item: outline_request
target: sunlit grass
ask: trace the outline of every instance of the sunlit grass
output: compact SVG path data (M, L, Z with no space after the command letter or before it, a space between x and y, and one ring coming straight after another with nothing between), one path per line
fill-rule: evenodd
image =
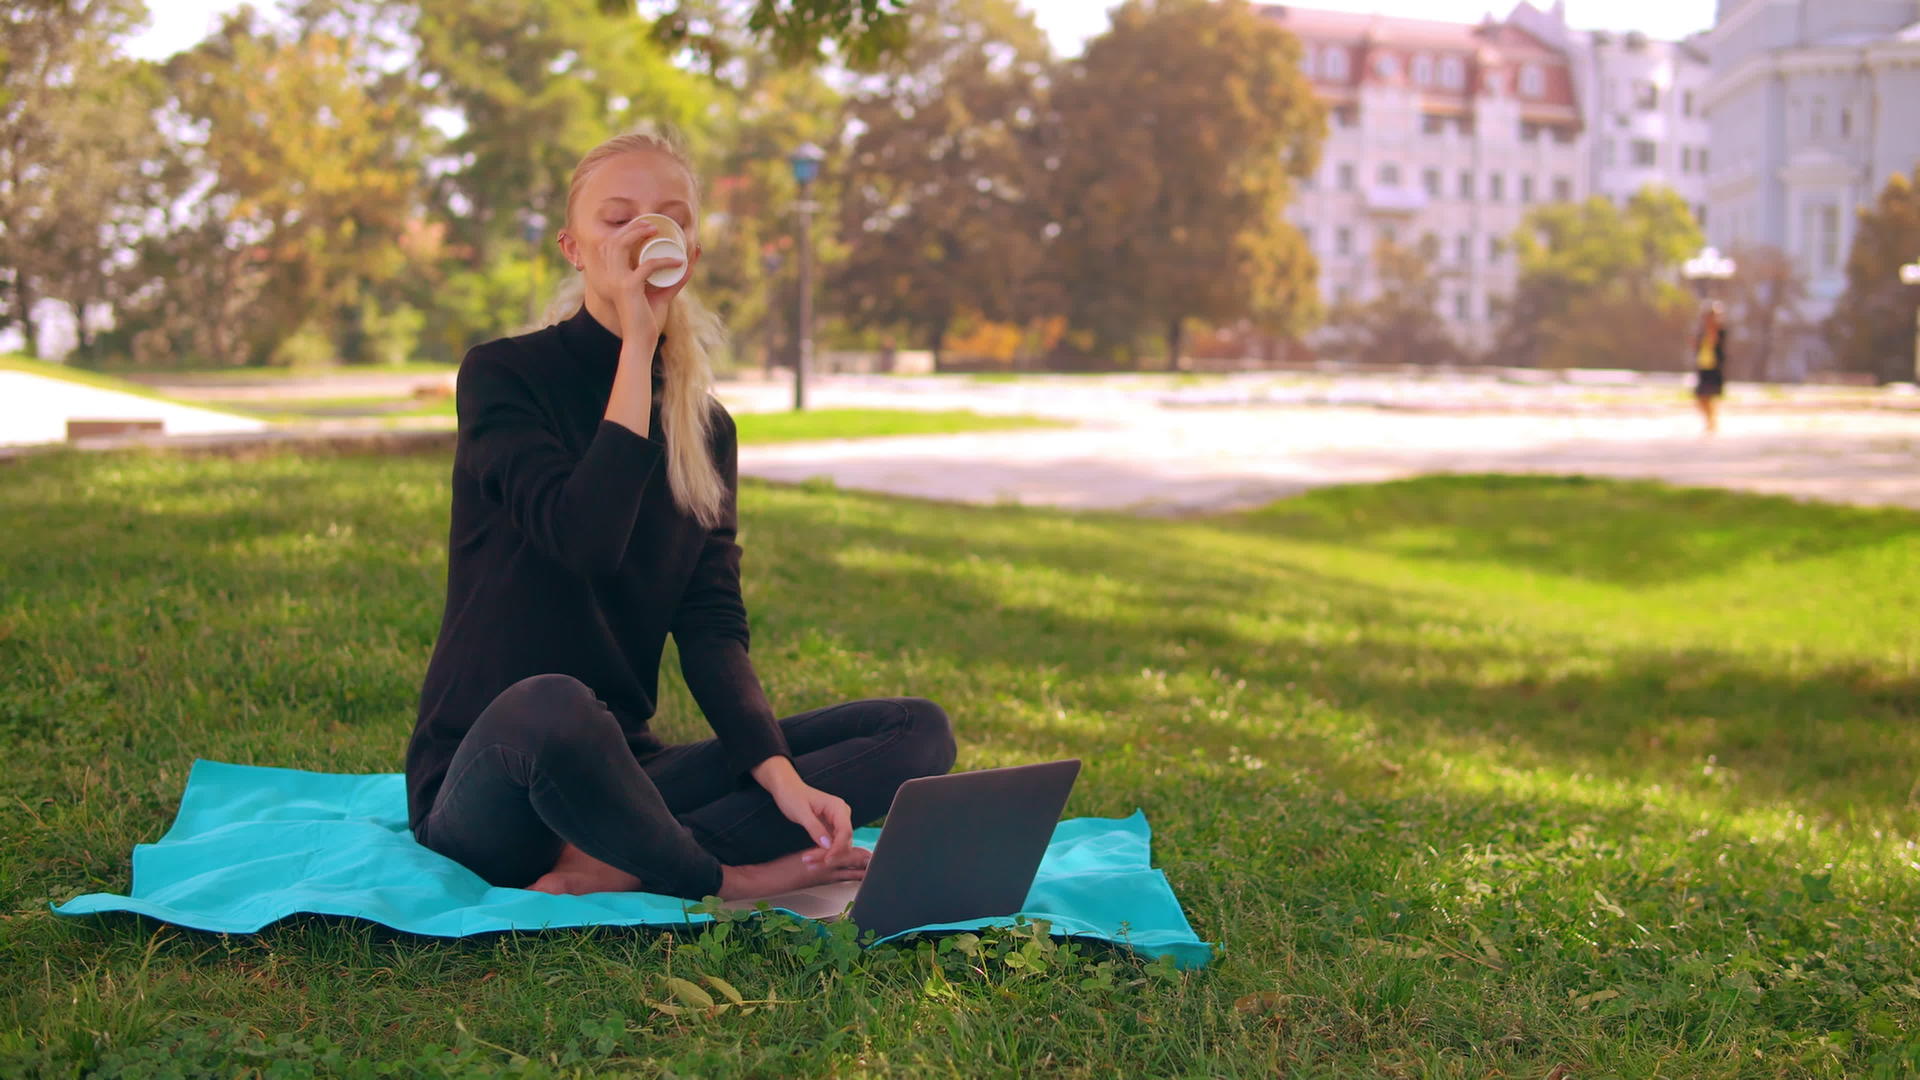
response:
M743 497L745 575L757 666L783 712L867 694L925 693L955 716L964 769L1074 755L1088 761L1068 814L1149 814L1163 865L1201 935L1222 946L1212 969L1166 981L1127 965L1110 987L1073 959L1042 975L887 948L840 969L799 958L790 939L694 943L647 934L578 932L433 942L323 918L291 919L253 938L190 934L127 918L59 921L44 905L86 891L126 889L129 848L164 832L194 757L340 771L398 771L444 589L446 459L275 457L246 461L58 453L0 471L0 542L7 577L0 595L0 729L17 751L0 793L0 967L20 991L0 999L0 1072L170 1064L188 1071L239 1072L249 1031L270 1058L327 1072L335 1044L424 1071L510 1068L505 1046L551 1068L731 1074L1547 1076L1906 1076L1920 1063L1914 784L1920 773L1920 516L1634 483L1474 476L1329 490L1242 515L1181 521L945 505L750 482ZM667 971L708 973L800 1003L769 1013L684 1023L654 1011ZM684 688L669 674L659 724L674 738L702 733Z

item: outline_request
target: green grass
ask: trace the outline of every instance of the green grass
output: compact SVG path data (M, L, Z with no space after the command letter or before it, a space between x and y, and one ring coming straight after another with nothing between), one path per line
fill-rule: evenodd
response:
M271 457L250 461L56 453L0 469L0 516L33 526L0 531L0 726L13 750L0 798L0 1074L342 1072L353 1055L409 1071L675 1075L1694 1077L1909 1076L1920 1066L1914 782L1920 767L1920 517L1638 483L1455 477L1324 491L1250 514L1182 521L946 505L750 483L743 494L745 577L759 671L783 711L864 695L925 693L954 715L965 769L1077 755L1087 760L1069 815L1149 814L1157 857L1217 962L1180 976L1096 953L1053 951L1039 970L1007 962L1045 947L1000 933L979 950L804 948L776 925L701 937L602 930L434 941L319 916L288 919L255 936L199 935L126 916L64 921L44 908L84 891L127 889L129 849L165 831L194 757L337 771L398 771L443 596L447 458ZM708 1018L661 1013L668 976L710 975L793 1004ZM680 739L702 731L678 677L666 676L660 727Z
M734 419L742 444L772 443L831 438L860 438L1025 429L1070 426L1058 422L1032 416L982 414L967 410L848 409L769 413L734 413Z

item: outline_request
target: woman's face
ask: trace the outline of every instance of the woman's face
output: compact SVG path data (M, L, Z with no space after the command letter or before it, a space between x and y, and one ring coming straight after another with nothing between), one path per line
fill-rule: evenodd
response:
M670 156L654 151L637 151L618 155L601 163L586 179L577 198L568 224L557 238L568 261L582 269L587 289L612 303L617 288L611 267L603 264L601 249L603 240L638 215L657 212L675 220L685 232L688 240L688 272L673 285L665 288L645 285L647 298L662 321L668 301L687 283L702 251L696 233L691 178ZM631 264L633 250L624 253Z

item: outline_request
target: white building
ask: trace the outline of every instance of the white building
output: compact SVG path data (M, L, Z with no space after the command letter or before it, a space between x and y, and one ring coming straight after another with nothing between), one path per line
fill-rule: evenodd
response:
M1702 96L1711 71L1697 44L1569 29L1560 3L1545 11L1522 2L1506 20L1464 24L1271 6L1259 10L1301 39L1306 74L1333 111L1321 169L1304 187L1292 213L1320 262L1322 295L1330 302L1368 299L1378 290L1371 256L1376 240L1431 244L1444 278L1441 314L1458 340L1475 349L1492 345L1499 302L1512 293L1518 268L1503 244L1535 202L1582 200L1597 192L1621 204L1647 184L1673 187L1704 221L1710 156Z
M1910 172L1920 160L1920 0L1719 0L1716 23L1705 39L1714 74L1702 98L1712 125L1708 238L1723 250L1756 243L1778 247L1793 257L1808 280L1811 318L1825 316L1845 287L1845 265L1853 237L1856 208L1872 203L1893 173ZM1815 339L1802 343L1808 359L1817 364L1823 351Z
M1332 112L1319 173L1305 184L1291 214L1320 261L1322 294L1331 302L1369 299L1378 288L1371 256L1378 240L1428 248L1443 276L1441 312L1458 341L1484 349L1493 341L1497 303L1512 292L1517 272L1506 242L1532 204L1584 198L1589 181L1574 74L1567 52L1508 22L1452 23L1270 6L1259 10L1302 40L1306 73Z

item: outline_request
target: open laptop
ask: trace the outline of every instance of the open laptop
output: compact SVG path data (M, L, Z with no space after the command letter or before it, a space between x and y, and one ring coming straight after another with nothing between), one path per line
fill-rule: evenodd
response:
M911 927L1014 914L1022 907L1081 766L1079 759L1064 760L919 778L898 787L862 881L833 883L769 896L726 902L727 909L751 909L761 902L811 918L831 920L847 915L859 929L885 936Z

